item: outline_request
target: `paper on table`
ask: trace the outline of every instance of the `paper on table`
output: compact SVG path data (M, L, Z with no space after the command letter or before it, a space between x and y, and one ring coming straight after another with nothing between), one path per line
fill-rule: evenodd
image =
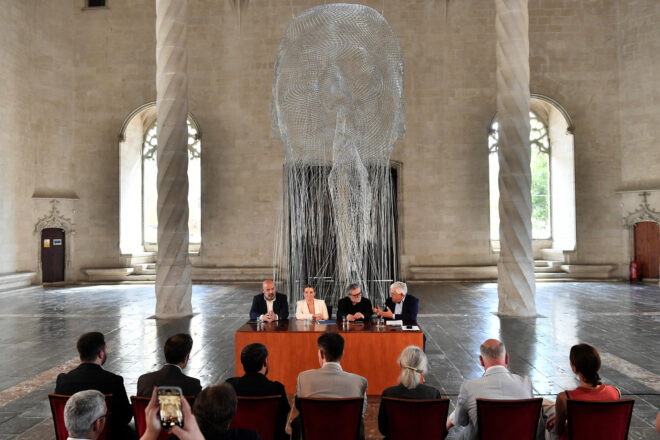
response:
M327 319L329 320L320 320L316 322L319 324L332 324L336 322L333 320Z
M413 326L415 325L411 326L404 326L403 325L402 330L407 331L418 331L421 329L417 326Z
M388 326L393 326L391 327L401 326L403 325L403 321L401 320L389 320L384 323Z

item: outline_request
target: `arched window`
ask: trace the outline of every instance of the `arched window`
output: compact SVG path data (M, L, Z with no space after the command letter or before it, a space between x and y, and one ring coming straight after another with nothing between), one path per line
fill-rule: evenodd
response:
M142 149L142 177L143 207L142 211L143 243L147 245L157 243L157 229L158 225L157 216L157 121L154 121L145 133ZM188 194L189 212L189 240L191 244L201 244L201 145L197 130L189 117L187 121L188 133L188 172L189 190Z
M569 117L557 103L545 97L534 95L531 101L530 122L532 225L532 238L536 241L545 241L543 247L565 250L575 250L575 200L573 142L572 128ZM488 140L489 158L490 228L490 236L495 248L499 247L499 194L498 177L499 171L498 148L498 124L496 116L490 123Z
M123 255L139 256L144 254L151 255L157 250L157 140L156 103L148 103L135 110L126 118L119 137L120 175L120 251ZM188 133L189 227L190 237L189 253L199 252L201 241L201 137L199 128L193 116L189 114L187 119ZM138 261L148 261L143 258Z
M550 174L550 144L546 124L533 112L529 112L530 121L531 175L532 221L532 235L534 239L550 239L552 235L551 221ZM498 121L493 121L490 128L488 140L489 150L490 198L490 208L491 240L499 240L499 198L498 175L499 171L498 150Z

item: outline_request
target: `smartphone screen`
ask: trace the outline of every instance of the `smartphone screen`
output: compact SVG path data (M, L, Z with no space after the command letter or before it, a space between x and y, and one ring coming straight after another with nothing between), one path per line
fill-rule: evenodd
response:
M181 400L182 396L181 388L175 387L162 386L158 388L157 392L160 409L160 417L162 428L170 430L175 424L183 428L183 412Z

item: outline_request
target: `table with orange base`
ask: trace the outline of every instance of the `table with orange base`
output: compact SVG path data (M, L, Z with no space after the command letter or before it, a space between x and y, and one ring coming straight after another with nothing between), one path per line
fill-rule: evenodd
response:
M294 393L298 374L302 371L319 368L317 340L322 332L337 332L345 338L344 356L341 361L343 370L366 377L368 381L367 395L380 395L384 389L397 384L401 369L398 364L398 358L401 352L406 346L413 345L423 347L423 331L404 330L399 327L383 327L371 326L369 322L362 324L350 324L348 329L342 329L341 323L333 324L307 323L293 319L269 323L247 322L235 332L235 372L238 377L244 374L240 358L241 348L250 343L258 342L267 346L269 369L268 378L283 383L287 393Z

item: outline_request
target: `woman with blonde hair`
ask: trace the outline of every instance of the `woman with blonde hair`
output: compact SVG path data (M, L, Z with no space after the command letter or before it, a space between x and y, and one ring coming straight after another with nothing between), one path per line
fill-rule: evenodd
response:
M319 299L315 299L315 293L314 288L310 285L306 285L303 293L304 299L297 302L296 309L296 319L300 320L305 319L328 320L328 313L325 301Z
M391 397L405 399L441 399L440 393L436 388L423 384L423 375L427 372L428 366L427 357L420 347L412 345L405 348L402 352L398 360L401 368L401 372L399 376L399 384L388 388L384 390L381 397ZM379 430L387 439L388 433L388 418L383 404L381 399L378 417L378 424Z

